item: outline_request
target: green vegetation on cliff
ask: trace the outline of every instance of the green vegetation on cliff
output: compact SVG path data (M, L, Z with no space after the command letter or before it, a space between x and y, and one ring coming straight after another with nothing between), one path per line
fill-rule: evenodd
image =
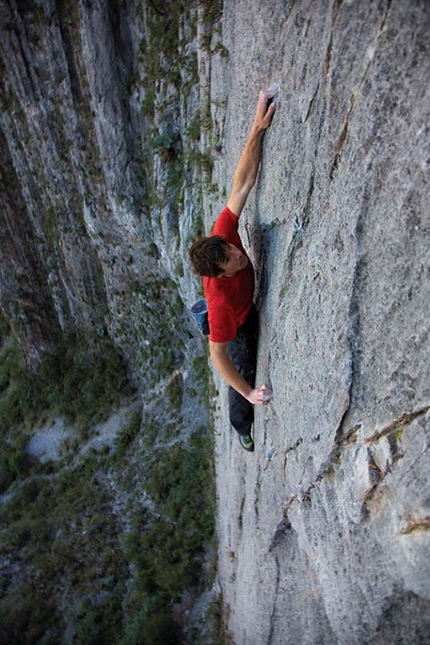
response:
M205 566L205 550L213 535L214 506L209 438L207 432L192 437L189 447L175 446L172 450L160 452L139 484L140 495L150 495L151 505L142 506L130 500L133 510L117 513L108 480L116 475L110 456L91 455L72 468L64 468L55 476L42 476L28 479L11 498L0 506L0 547L3 558L9 563L0 579L1 590L0 619L2 642L20 645L58 643L66 630L74 632L72 643L165 644L178 642L179 627L173 620L172 604L180 601L184 589L195 593L207 580L202 571Z
M106 447L82 452L81 447L92 434L94 423L106 417L110 409L133 392L120 359L105 340L98 351L66 338L41 363L38 377L27 373L21 352L3 324L0 410L2 451L2 501L0 505L0 551L4 565L0 579L0 640L11 645L58 644L66 632L75 644L104 643L134 645L179 643L180 625L174 619L173 604L180 604L184 590L194 595L211 582L215 509L211 430L203 425L185 442L177 438L169 445L147 445L145 426L151 426L152 444L163 429L151 418L143 418L140 409L132 414L128 424L117 437L113 451ZM66 440L67 448L59 461L42 463L29 456L28 446L33 424L54 414L64 414L81 440ZM165 396L172 416L182 405L183 385L178 377L171 380Z
M111 409L125 397L133 394L134 389L129 382L123 360L107 338L90 344L82 337L69 335L60 337L56 346L45 353L40 363L38 374L31 374L26 367L24 357L17 340L12 336L7 335L7 324L3 318L2 327L4 341L0 348L0 494L16 479L44 469L40 465L31 460L26 450L29 437L27 433L34 424L43 422L46 417L60 414L79 428L81 437L84 437L90 426L106 418Z

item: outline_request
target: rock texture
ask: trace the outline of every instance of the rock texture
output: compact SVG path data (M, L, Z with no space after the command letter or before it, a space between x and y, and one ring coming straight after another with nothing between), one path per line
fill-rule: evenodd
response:
M252 456L241 452L228 425L225 401L221 399L218 418L217 465L220 552L219 573L232 638L237 645L430 643L430 511L428 494L430 393L429 354L429 234L430 105L429 8L426 2L260 2L240 1L224 5L223 42L229 51L228 64L221 73L227 106L223 159L214 167L220 182L228 182L252 117L256 88L278 82L281 87L275 119L266 140L259 184L244 218L243 234L258 266L262 332L259 353L259 382L270 381L275 398L267 410L258 409L255 427L256 453Z
M168 38L153 21L161 18L152 6L134 2L79 2L47 0L33 3L3 0L0 4L1 113L0 117L1 181L1 277L0 300L2 309L14 324L30 364L34 366L59 329L66 332L78 330L97 336L108 334L125 355L135 379L139 381L157 357L149 356L148 343L156 343L167 363L172 363L169 346L177 328L177 317L187 326L176 283L186 285L190 301L195 296L179 248L178 205L187 212L187 182L192 183L194 170L189 168L186 182L182 149L186 129L198 109L196 85L189 80L197 75L196 32L182 36L186 52L181 50L179 29L190 29L191 14L168 16L161 24L171 31L172 42L167 54L159 50L156 34L163 44ZM192 222L185 219L180 231L185 243L189 238ZM177 363L184 344L180 340L173 361ZM160 320L158 303L164 302L165 315ZM160 363L158 372L167 372ZM182 338L189 337L189 326Z
M187 249L194 235L207 230L226 201L237 160L248 133L259 87L281 84L274 124L266 136L260 178L242 217L241 232L257 267L261 331L258 380L272 383L274 403L257 411L254 456L243 452L229 427L224 384L220 383L215 422L218 502L219 585L223 595L227 628L235 645L371 645L430 644L430 506L428 497L430 392L429 365L430 110L429 3L425 0L230 0L199 3L73 0L0 1L0 259L0 303L25 348L28 362L34 367L59 330L109 336L121 350L146 401L162 418L164 386L176 378L183 384L182 423L184 432L208 419L199 398L186 388L196 383L195 357L202 354L202 344L185 311L200 289L187 264Z

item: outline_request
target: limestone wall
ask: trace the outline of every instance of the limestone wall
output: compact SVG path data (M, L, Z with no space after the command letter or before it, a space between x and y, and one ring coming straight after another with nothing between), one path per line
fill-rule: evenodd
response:
M312 2L280 3L241 1L224 4L223 41L229 52L229 63L219 75L217 90L227 101L224 149L216 171L227 183L252 119L257 88L278 82L281 86L273 125L266 137L259 185L244 216L243 234L258 267L261 323L258 382L268 381L275 391L272 405L257 412L254 455L243 454L228 426L225 399L219 399L217 458L220 548L219 577L229 615L229 626L236 645L429 643L430 559L430 512L428 499L430 391L429 368L429 110L429 6L423 2Z

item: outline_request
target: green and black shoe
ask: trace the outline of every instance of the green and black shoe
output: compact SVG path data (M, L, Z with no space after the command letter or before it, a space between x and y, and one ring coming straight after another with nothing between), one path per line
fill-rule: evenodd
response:
M254 442L250 434L245 434L247 435L239 435L239 440L242 447L243 448L247 451L252 452L254 451Z

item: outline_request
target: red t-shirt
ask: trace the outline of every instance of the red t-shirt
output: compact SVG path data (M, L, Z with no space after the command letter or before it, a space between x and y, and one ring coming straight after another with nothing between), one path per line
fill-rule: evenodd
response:
M255 281L254 271L250 260L246 267L230 277L203 277L203 284L204 291L208 306L208 313L210 333L209 339L213 342L228 342L236 337L237 330L245 321L252 307ZM211 235L220 235L229 243L233 244L248 257L242 245L238 232L239 219L227 206L220 214L216 221Z

